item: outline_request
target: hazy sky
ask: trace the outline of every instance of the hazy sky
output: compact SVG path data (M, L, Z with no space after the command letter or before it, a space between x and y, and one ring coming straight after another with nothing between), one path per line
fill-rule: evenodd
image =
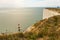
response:
M53 7L60 6L60 0L0 0L0 8L11 7Z

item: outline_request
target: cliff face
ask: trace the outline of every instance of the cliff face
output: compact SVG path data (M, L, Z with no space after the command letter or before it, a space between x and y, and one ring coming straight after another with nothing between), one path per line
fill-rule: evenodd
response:
M58 8L47 8L43 9L43 19L48 18L55 15L60 15L60 9Z

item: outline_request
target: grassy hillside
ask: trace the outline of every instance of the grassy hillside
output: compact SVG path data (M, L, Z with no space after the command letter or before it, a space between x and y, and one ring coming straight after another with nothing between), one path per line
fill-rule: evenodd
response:
M26 31L25 33L20 32L20 33L11 34L7 35L0 35L0 40L60 40L60 15L56 15L58 16L49 17L51 18L41 20L36 23L32 26L31 25L32 29L31 27L30 31Z
M35 37L39 38L43 38L43 40L60 40L60 15L56 15L58 16L54 16L47 19L42 20L38 22L33 25L31 30L28 32L31 32L36 35L38 35Z

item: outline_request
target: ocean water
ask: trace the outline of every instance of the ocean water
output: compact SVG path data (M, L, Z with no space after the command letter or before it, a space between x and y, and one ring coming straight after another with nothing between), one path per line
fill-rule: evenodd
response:
M38 21L42 19L43 13L43 8L4 8L2 9L1 7L0 12L0 33L5 33L7 30L7 33L16 32L18 32L18 24L20 24L21 30L22 31L26 30L27 28Z

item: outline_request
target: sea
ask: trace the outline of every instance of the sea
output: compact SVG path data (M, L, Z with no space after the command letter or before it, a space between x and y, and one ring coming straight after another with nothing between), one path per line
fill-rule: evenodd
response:
M45 8L35 7L28 7L30 8L26 7L28 8L0 8L0 33L11 33L18 32L18 24L20 24L20 26L21 32L25 31L27 28L38 21L42 20L43 14L43 9Z

